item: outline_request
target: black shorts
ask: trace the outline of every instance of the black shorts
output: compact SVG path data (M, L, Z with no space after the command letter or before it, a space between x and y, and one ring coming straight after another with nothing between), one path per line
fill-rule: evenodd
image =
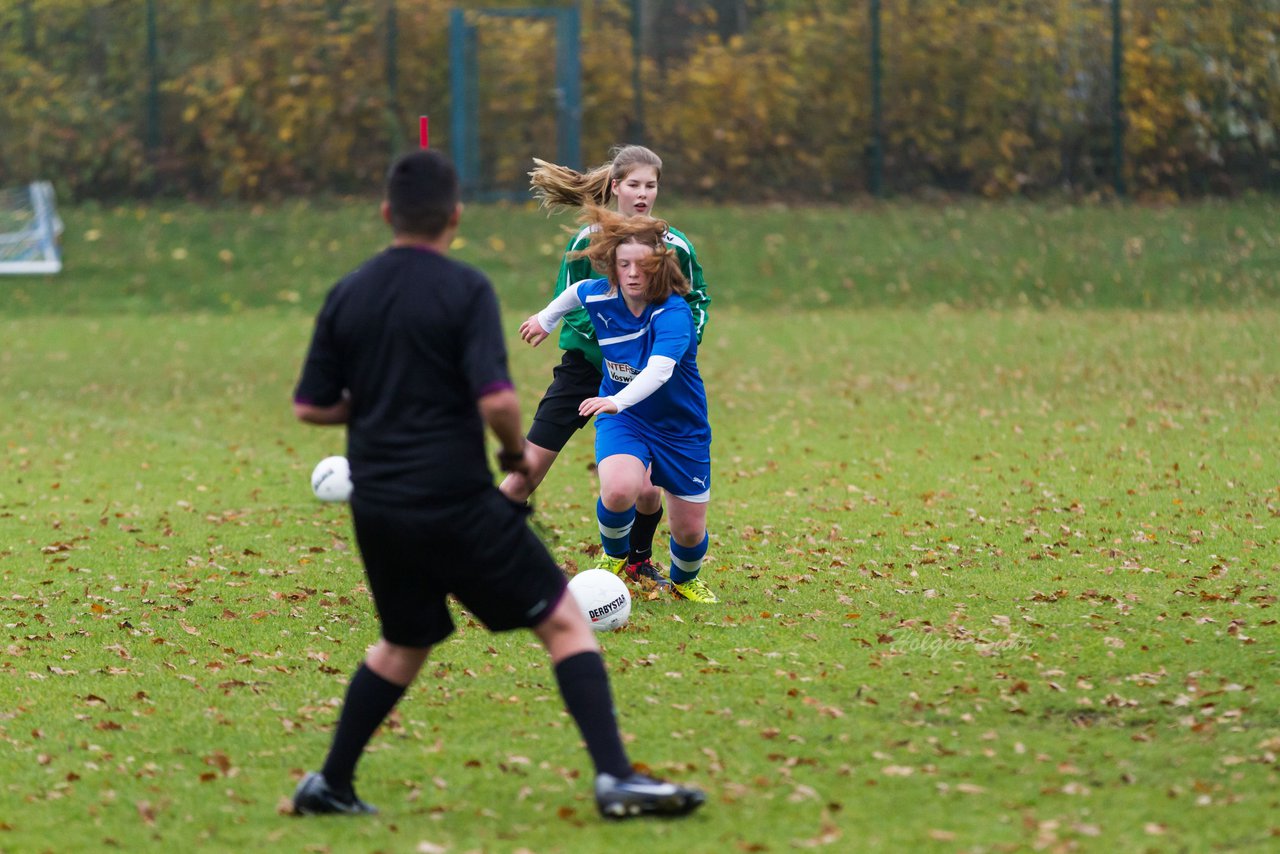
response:
M552 612L566 591L566 577L526 522L527 511L492 488L470 499L428 506L390 506L352 498L351 507L357 541L381 624L381 634L390 643L419 648L435 645L455 629L445 598L451 593L490 630L499 631L536 626Z
M599 396L602 374L579 350L565 350L560 364L553 369L553 379L539 403L527 436L528 441L538 446L559 453L574 433L586 425L591 419L578 414L578 408L584 399Z

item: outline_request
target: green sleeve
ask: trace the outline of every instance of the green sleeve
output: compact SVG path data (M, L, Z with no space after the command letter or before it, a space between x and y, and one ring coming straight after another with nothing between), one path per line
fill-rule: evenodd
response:
M589 315L583 307L570 312L564 317L559 338L559 345L562 350L575 350L581 352L588 361L598 368L602 365L602 356ZM570 259L569 254L587 247L589 241L588 230L584 228L567 246L560 268L555 290L557 296L571 285L584 279L601 278L586 258Z
M711 302L701 266L697 258L694 246L684 234L674 229L669 229L672 246L676 251L682 269L691 286L690 293L684 297L693 314L698 342L701 343L709 315L709 309Z

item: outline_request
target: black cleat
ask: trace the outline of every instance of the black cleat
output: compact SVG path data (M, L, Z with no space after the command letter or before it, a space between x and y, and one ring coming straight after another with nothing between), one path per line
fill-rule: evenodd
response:
M356 815L377 814L375 807L359 799L353 791L345 794L341 794L332 789L321 773L313 772L307 774L300 782L293 796L293 804L295 815L324 815L333 814Z
M657 568L648 557L636 562L626 564L624 568L627 579L644 587L646 580L659 590L669 590L673 587L670 579Z
M705 802L705 795L701 790L681 786L649 777L634 771L629 776L620 778L604 773L597 775L595 783L596 804L602 816L613 819L641 816L683 816L692 812Z

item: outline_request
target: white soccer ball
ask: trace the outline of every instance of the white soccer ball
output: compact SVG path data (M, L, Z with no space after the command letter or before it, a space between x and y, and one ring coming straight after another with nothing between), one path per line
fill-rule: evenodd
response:
M590 623L593 630L600 632L615 630L627 624L631 608L631 598L629 590L619 577L603 569L587 569L570 578L568 586L584 615Z
M311 486L316 497L323 501L342 502L349 500L352 492L352 484L349 463L346 456L329 456L319 462L314 469L311 476Z

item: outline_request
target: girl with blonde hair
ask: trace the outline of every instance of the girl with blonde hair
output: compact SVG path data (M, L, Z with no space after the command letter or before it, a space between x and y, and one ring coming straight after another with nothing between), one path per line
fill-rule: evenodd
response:
M575 309L566 316L557 342L564 353L540 402L528 434L530 469L526 475L509 475L499 487L510 499L526 502L545 477L570 437L589 422L578 411L581 401L597 395L602 379L602 358L593 321L585 310ZM530 174L532 193L549 212L571 208L610 207L621 217L650 216L656 203L663 164L657 154L644 146L628 145L615 148L610 161L585 173L537 159ZM661 490L647 484L639 495L627 553L620 558L603 555L598 566L637 582L665 585L666 577L652 562L652 542L663 513ZM710 299L693 244L683 233L669 226L661 238L690 287L684 296L693 318L695 338L700 342L707 322ZM598 278L590 260L580 253L589 246L595 223L586 222L568 243L562 260L554 292L557 296L579 281Z

